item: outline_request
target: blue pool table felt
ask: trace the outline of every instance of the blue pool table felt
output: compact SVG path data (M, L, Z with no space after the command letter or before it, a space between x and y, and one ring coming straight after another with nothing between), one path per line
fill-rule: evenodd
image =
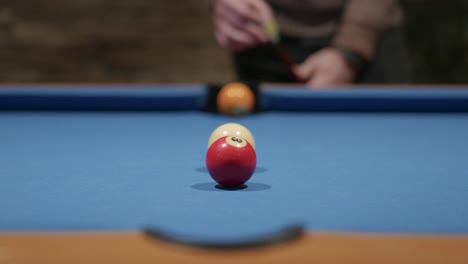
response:
M0 231L133 230L151 226L181 235L213 239L238 238L265 233L292 223L304 223L309 230L332 231L411 233L468 233L468 113L462 113L304 113L270 112L235 118L195 111L170 112L0 112ZM217 126L227 122L238 122L250 128L257 142L257 170L245 190L225 191L216 188L205 167L205 157L209 135Z

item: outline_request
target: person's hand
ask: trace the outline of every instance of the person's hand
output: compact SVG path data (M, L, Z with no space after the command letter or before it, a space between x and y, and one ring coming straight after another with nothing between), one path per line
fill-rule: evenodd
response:
M297 75L306 81L306 85L310 88L322 88L350 84L354 81L356 74L354 69L338 51L332 48L324 48L308 57L304 62L295 68L295 71Z
M263 0L213 0L212 5L215 36L218 43L223 47L232 51L241 51L269 41L266 35L262 30L262 26L273 19L273 14L269 5Z

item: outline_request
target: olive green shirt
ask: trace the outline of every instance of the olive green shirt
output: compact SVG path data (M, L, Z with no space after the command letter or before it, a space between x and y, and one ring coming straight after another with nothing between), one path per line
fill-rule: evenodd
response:
M367 59L371 59L374 55L379 35L386 29L399 26L402 22L402 11L397 0L282 0L267 0L273 9L276 18L282 34L298 37L321 37L332 36L331 45L349 50L357 53Z

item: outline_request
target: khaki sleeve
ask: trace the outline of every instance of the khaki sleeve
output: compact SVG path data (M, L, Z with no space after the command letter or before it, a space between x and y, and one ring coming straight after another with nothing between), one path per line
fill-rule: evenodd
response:
M401 10L397 0L348 0L344 8L342 17L336 34L332 41L333 46L350 50L359 54L369 60L373 58L379 36L385 29L392 26L396 26L401 24L402 16Z

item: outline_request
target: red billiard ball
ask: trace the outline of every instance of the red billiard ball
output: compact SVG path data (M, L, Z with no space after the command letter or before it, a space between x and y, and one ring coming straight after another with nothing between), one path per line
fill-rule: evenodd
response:
M234 136L225 136L227 137L222 137L215 141L209 148L206 157L206 166L210 175L216 182L225 187L232 187L241 186L251 178L256 168L256 153L251 144L242 138Z

